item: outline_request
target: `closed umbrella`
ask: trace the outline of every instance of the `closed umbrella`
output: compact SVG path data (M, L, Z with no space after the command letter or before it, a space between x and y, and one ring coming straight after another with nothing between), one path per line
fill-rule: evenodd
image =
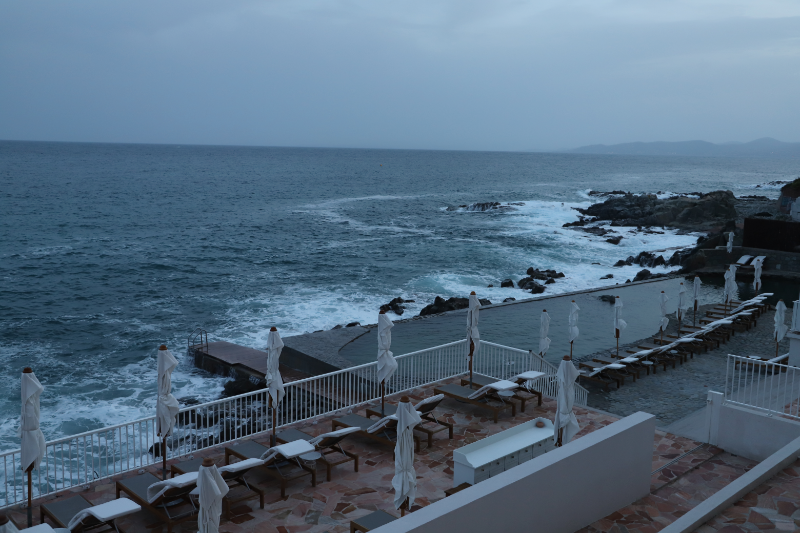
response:
M570 347L570 357L572 356L573 348L573 342L579 335L578 323L579 313L580 309L573 299L570 305L570 310L568 320L568 328Z
M479 311L481 306L474 290L470 295L469 300L469 306L467 316L467 339L469 342L469 352L468 356L470 377L470 388L473 384L473 357L478 351L480 344L480 336L478 328Z
M684 312L688 307L688 299L687 294L688 292L683 282L681 281L678 294L678 307L676 315L679 327L681 326L684 314Z
M734 237L734 233L732 230L729 234L728 238L727 247L727 253L732 253L733 243Z
M396 414L398 420L397 425L397 440L395 450L395 474L392 480L392 485L395 491L394 504L396 509L401 509L401 516L406 508L410 510L416 495L416 475L414 467L414 451L413 428L421 422L420 416L411 405L407 396L403 396L398 406Z
M160 345L158 352L157 366L158 370L158 394L156 408L156 434L162 437L161 451L162 455L162 467L163 479L167 478L166 461L167 457L166 442L167 436L171 434L176 422L176 417L179 410L179 405L176 399L171 393L171 374L178 365L178 362L170 352L165 345Z
M696 275L693 282L693 305L694 309L693 322L693 327L695 326L696 314L698 309L698 305L700 293L701 282L700 277Z
M381 414L384 415L385 390L385 382L393 375L397 368L398 364L390 350L391 344L391 330L393 323L384 311L380 311L378 323L378 346L377 367L378 379L381 384Z
M619 355L619 340L621 331L627 327L627 323L622 319L621 315L623 304L621 298L617 295L615 299L614 312L614 326L617 349L617 358Z
M540 318L540 331L539 350L538 352L540 356L544 357L549 347L551 340L547 336L549 332L550 316L544 309Z
M561 362L558 369L557 374L558 394L557 392L557 408L554 421L554 430L555 428L554 440L558 446L569 443L574 436L580 429L577 419L573 411L575 381L579 377L579 372L572 363L569 357L565 356Z
M229 489L227 484L219 473L211 458L205 458L199 470L197 480L197 489L199 493L198 526L198 533L219 533L219 525L222 508L222 502Z
M754 270L754 279L753 286L757 294L760 289L761 285L762 263L761 259L757 259L753 262Z
M784 337L789 328L785 324L786 306L781 298L776 306L776 309L774 319L774 325L775 341L776 345L775 350L776 350L775 355L777 358L779 349L778 347L779 343Z
M26 367L23 371L21 381L21 415L18 435L21 440L20 463L22 470L28 474L28 526L32 527L32 470L39 469L40 464L44 458L46 447L45 439L40 428L40 396L44 389L31 369Z
M737 291L737 287L735 279L736 269L736 265L730 265L724 276L725 281L723 294L726 307L735 299Z
M669 319L667 316L667 302L669 299L665 292L666 291L661 291L659 298L660 311L661 315L660 324L661 344L663 345L663 336L666 329L669 323Z
M280 373L280 357L284 344L278 332L276 327L271 327L268 337L268 347L267 372L265 378L269 396L269 405L272 409L272 434L270 440L271 446L275 446L277 443L275 435L276 429L276 413L279 405L284 397L285 393L282 377Z
M0 513L0 533L19 533L19 531L15 525L10 520L6 515Z

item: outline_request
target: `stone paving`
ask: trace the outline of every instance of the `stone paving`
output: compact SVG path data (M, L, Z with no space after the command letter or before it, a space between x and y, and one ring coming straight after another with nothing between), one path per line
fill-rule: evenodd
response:
M634 383L627 379L621 388L608 391L582 381L583 386L589 389L589 406L623 417L641 410L655 415L661 428L704 407L708 390L724 391L728 354L774 357L775 345L773 338L774 322L774 311L768 311L759 317L757 326L745 332L738 332L717 349L702 353L675 368L669 367L665 373L661 367L657 374L644 375ZM677 334L677 323L673 315L667 333ZM787 337L779 345L780 354L787 353L789 348ZM620 354L642 342L638 341L620 347ZM582 358L590 361L594 355L608 356L611 352L607 350ZM791 324L791 307L787 312L786 324ZM703 306L697 316L704 314L705 309L713 306ZM685 322L691 325L691 312ZM652 342L652 337L641 340Z
M766 483L747 494L735 504L698 529L696 533L739 533L769 530L780 531L800 531L800 459Z

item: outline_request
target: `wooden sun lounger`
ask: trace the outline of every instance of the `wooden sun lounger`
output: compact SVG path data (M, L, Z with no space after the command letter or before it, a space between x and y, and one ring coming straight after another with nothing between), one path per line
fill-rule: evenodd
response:
M591 372L597 370L603 370L604 373L617 380L622 386L625 382L625 378L632 378L636 382L636 376L627 372L623 369L606 369L607 364L584 361L578 363L578 368L585 368Z
M76 515L84 510L99 506L94 505L81 495L76 496L43 503L40 508L40 523L46 523L46 518L50 520L56 527L61 528L69 529L69 524ZM115 524L115 519L101 522L94 516L89 515L71 530L74 533L80 533L87 530L99 528L105 525L108 529L102 529L98 531L117 531L121 533L125 532ZM123 500L133 508L123 516L136 512L136 507L141 508L127 500Z
M427 443L429 447L433 445L433 436L437 433L448 429L448 439L453 439L453 424L444 420L440 420L435 416L433 412L443 399L438 401L427 403L421 406L417 411L425 422L430 422L435 425L432 427L424 426L424 422L416 426L414 429L418 430L427 435ZM378 407L365 409L367 417L380 417L394 415L397 410L397 406L393 404L388 404L384 406L384 411L383 415Z
M579 380L590 381L602 385L606 390L610 390L610 385L615 383L618 389L621 385L619 379L611 376L604 372L589 372L587 373L581 372L578 377Z
M744 266L748 264L753 257L753 256L748 255L744 255L734 264L738 267Z
M737 265L738 268L745 269L749 269L754 270L755 268L755 263L757 260L761 260L762 265L762 269L767 259L767 256L758 256L754 258L747 264L741 265Z
M703 337L709 339L713 339L717 341L717 348L723 343L726 343L730 338L730 331L717 328L711 331L702 332ZM684 335L687 334L696 333L704 328L699 327L683 326L679 329L679 333Z
M359 467L359 455L341 448L340 442L347 436L331 438L323 439L316 447L317 451L321 454L321 460L326 464L326 477L327 481L331 481L332 475L332 467L340 465L350 461L354 461L354 471L358 473ZM278 443L286 443L298 440L303 440L310 441L315 437L296 429L287 429L276 434L276 439ZM329 455L342 455L337 459L331 459Z
M302 463L299 459L288 460L279 455L271 461L259 467L266 473L280 482L281 488L281 498L286 499L286 489L288 482L306 476L311 475L311 486L316 488L316 471ZM226 465L231 463L230 458L235 457L241 460L252 459L258 459L270 449L252 440L245 440L224 449Z
M473 374L473 389L479 389L482 387L498 381L498 380L489 376L478 374ZM513 391L514 395L510 398L520 401L521 411L524 413L526 402L532 398L527 398L519 394L522 390L518 389ZM530 392L533 396L537 398L538 406L541 406L542 400L542 393L534 390L530 391L525 390L524 392ZM462 377L460 382L461 386L469 386L470 381L468 376L466 377ZM517 380L517 383L521 385L526 380ZM493 393L492 397L499 399Z
M662 351L657 354L658 359L667 359L671 361L674 369L676 367L675 362L678 361L683 365L686 355L679 350L675 350L677 354L673 354ZM660 349L664 347L656 344L642 343L636 346L642 350Z
M675 358L669 356L665 356L655 353L642 358L653 362L653 373L656 374L658 365L662 365L665 372L667 369L667 365L671 363L674 369L675 367ZM640 350L626 350L626 353L632 355L636 355Z
M367 432L367 429L374 425L375 421L363 416L355 414L352 414L332 420L332 429L335 430L339 428L354 427L361 429L357 434L387 445L394 447L397 439L396 428L396 422L385 427L374 433ZM414 434L415 452L419 452L420 448L420 440L418 436Z
M258 498L260 502L260 508L264 509L264 499L265 495L264 491L255 486L251 486L244 478L245 474L252 468L236 472L220 471L219 473L230 489L238 487L244 487L243 495L239 497L234 497L232 489L223 499L223 513L226 518L231 516L231 505L254 498ZM202 466L203 458L197 458L174 464L170 468L172 477L191 472L199 472L200 465Z
M469 404L492 411L495 424L498 420L499 414L510 407L512 412L512 417L516 415L516 404L510 402L506 403L498 400L494 400L501 405L493 405L489 403L490 398L483 397L474 399L468 397L475 392L473 389L452 384L448 385L440 385L434 389L434 394L443 394L448 397Z
M644 367L635 363L622 363L619 359L615 359L610 357L594 356L593 361L604 365L613 364L625 364L625 371L631 375L622 374L628 377L633 376L635 380L640 378L640 372Z
M121 493L125 493L129 498L154 515L167 525L167 532L171 533L173 526L192 519L196 516L197 511L189 495L192 490L196 488L196 484L183 487L170 488L150 504L147 494L148 487L162 480L149 473L145 473L140 475L116 481L116 497L120 498ZM191 509L175 514L175 508L172 504L182 502L191 504Z

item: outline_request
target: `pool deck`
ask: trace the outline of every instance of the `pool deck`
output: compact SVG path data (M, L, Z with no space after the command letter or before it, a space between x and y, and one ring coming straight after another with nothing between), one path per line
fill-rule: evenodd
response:
M351 462L334 468L331 482L325 481L324 466L319 464L317 487L312 487L308 477L288 483L286 500L281 498L279 483L255 469L248 474L248 480L266 491L265 508L260 510L256 499L234 505L231 519L222 521L220 532L235 533L247 531L290 533L305 531L338 533L349 531L350 520L380 509L395 515L391 482L394 472L392 448L355 436L344 441L344 447L360 455L359 472L354 472ZM657 470L687 451L695 450L677 462L653 474L651 478L651 494L582 530L586 532L656 532L754 466L755 462L728 454L718 448L703 446L689 439L657 431L653 445L653 471ZM454 439L448 440L445 432L437 434L432 447L426 447L425 440L415 459L419 493L411 511L432 504L445 497L444 491L452 487L453 465L452 450L538 417L554 418L555 401L546 397L541 407L529 403L524 413L502 415L497 423L473 406L446 399L436 413L455 425ZM39 503L73 496L72 492L80 494L96 504L108 501L115 497L115 481L137 475L131 472L35 501L34 517L38 524ZM581 429L577 439L618 419L612 415L592 409L575 408ZM167 531L148 511L142 511L120 521L120 526L128 533ZM290 426L317 435L330 430L332 417ZM197 452L194 457L213 457L219 465L223 464L224 445ZM410 394L413 403L433 394L434 385L427 385ZM178 532L196 531L196 522L188 521L173 528ZM24 522L23 509L15 508L11 514L18 523ZM253 440L267 445L270 436L262 433ZM154 466L145 469L160 477L160 467ZM797 472L791 471L789 483L797 483Z

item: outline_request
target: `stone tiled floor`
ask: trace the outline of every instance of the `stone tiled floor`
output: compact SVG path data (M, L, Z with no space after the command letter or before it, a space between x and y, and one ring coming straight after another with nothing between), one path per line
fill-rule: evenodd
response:
M746 495L738 502L697 530L698 533L737 533L763 531L800 531L800 459L765 483Z
M287 489L287 499L281 499L278 482L255 469L248 474L248 480L264 489L267 494L264 510L259 509L257 500L251 500L234 506L232 519L221 522L221 533L234 533L249 531L289 533L306 531L339 533L349 531L349 521L379 509L395 514L391 484L394 468L391 448L360 437L352 437L345 441L347 448L360 455L360 472L354 472L351 462L334 468L332 482L325 482L324 466L319 466L317 487L311 487L309 477L290 482ZM653 494L583 530L589 532L632 531L657 531L752 466L752 462L733 457L713 448L702 448L653 475L651 482ZM443 498L444 490L451 487L453 473L452 450L537 417L553 418L555 401L546 399L541 407L529 403L524 412L513 418L506 414L496 423L483 411L447 398L437 412L455 425L454 439L448 440L445 432L438 433L431 448L424 444L415 459L418 484L417 507L426 506ZM655 439L653 453L653 471L699 445L695 442L658 431ZM617 420L614 416L598 411L577 408L576 412L581 428L578 438ZM119 522L128 533L167 531L154 516L143 511ZM119 477L74 490L96 504L114 499L115 482ZM329 417L314 424L301 424L296 427L313 435L331 430ZM223 463L223 445L195 453L195 457L210 456ZM410 396L414 402L433 393L433 386L426 386ZM196 531L196 522L187 522L173 528L179 532ZM24 522L24 516L17 510L11 514L20 523ZM267 444L268 435L254 440ZM62 498L73 496L69 491L56 496ZM154 475L161 475L158 468L149 468ZM37 524L40 511L34 509Z

